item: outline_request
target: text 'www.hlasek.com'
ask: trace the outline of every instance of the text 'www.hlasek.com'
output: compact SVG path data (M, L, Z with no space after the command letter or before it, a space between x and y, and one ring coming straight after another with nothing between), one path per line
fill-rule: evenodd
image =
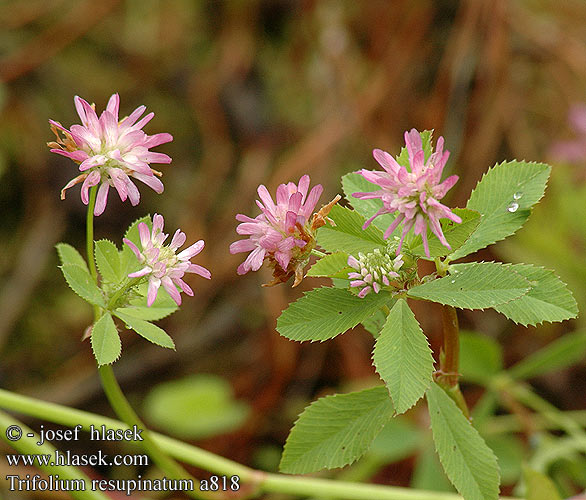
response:
M79 453L68 450L61 451L52 447L49 443L57 441L78 441L83 425L78 425L72 429L46 429L41 424L38 436L32 432L23 433L22 427L15 425L6 428L4 435L5 439L12 442L27 439L39 448L40 453L5 454L8 466L19 470L18 474L6 474L6 478L8 491L83 491L122 492L128 496L135 492L146 491L193 491L197 488L201 491L236 491L240 489L240 478L236 476L219 476L213 475L196 483L193 479L161 478L143 478L139 473L136 478L116 479L78 477L82 474L74 467L121 467L145 469L149 464L149 457L145 454L107 454L100 450L90 454ZM139 442L143 440L142 430L136 427L121 429L112 429L105 426L92 426L88 428L90 441L114 441ZM38 469L47 473L22 473L23 467Z

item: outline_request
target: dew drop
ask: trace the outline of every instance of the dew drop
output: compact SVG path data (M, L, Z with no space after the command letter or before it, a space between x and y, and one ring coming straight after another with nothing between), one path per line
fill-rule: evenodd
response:
M523 195L523 193L521 192L518 192L514 193L513 197L515 200L519 200Z
M516 202L512 202L507 208L508 211L512 213L516 212L518 209L519 208L519 204Z
M454 284L455 282L455 280L451 280L451 283Z

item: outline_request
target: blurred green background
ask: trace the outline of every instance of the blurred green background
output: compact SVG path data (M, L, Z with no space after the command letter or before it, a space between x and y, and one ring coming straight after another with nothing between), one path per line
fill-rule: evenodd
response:
M62 202L58 192L76 173L75 163L49 152L44 143L53 139L47 121L50 117L68 126L79 121L72 102L75 94L103 109L111 93L120 92L122 117L142 103L157 116L146 126L146 133L171 132L175 141L156 149L173 157L171 166L162 166L165 194L157 195L141 184L141 203L135 208L111 193L106 212L96 220L96 238L108 238L120 245L123 231L136 218L157 212L165 216L167 233L180 226L191 242L203 238L207 247L194 261L212 270L213 280L190 279L196 297L186 298L180 311L161 323L176 341L177 352L163 350L125 332L122 359L114 366L122 386L151 425L176 431L212 451L256 467L274 469L288 431L304 405L321 395L377 382L371 363L372 336L360 328L324 344L298 344L280 338L274 329L280 311L316 283L308 279L299 287L260 288L270 277L267 269L238 278L235 271L245 254L229 255L228 246L237 239L235 213L255 214L256 187L263 182L271 190L306 173L324 186L323 204L340 191L339 175L361 168L376 168L370 152L375 146L397 154L406 129L435 129L452 153L446 172L461 176L447 203L462 207L486 168L506 159L548 161L554 165L550 187L529 224L510 241L481 252L481 260L504 259L539 264L554 270L571 286L582 311L586 305L586 159L567 165L548 153L556 141L575 137L566 117L573 104L586 101L586 3L581 0L478 0L472 1L426 0L236 0L232 1L150 0L3 0L0 6L0 387L103 414L111 414L100 387L89 342L79 342L92 312L68 289L57 267L56 243L63 240L83 250L85 209L76 186ZM518 327L493 311L461 313L461 326L496 340L502 347L506 367L584 323L580 320L535 328ZM408 450L381 459L359 477L387 484L409 485L411 481L436 489L446 484L433 477L433 457ZM582 363L531 381L542 396L563 410L586 410L586 365ZM419 321L437 354L442 336L437 306L415 304ZM168 405L196 424L166 421L160 410ZM533 444L522 434L510 462L530 453ZM405 420L410 429L428 429L416 407ZM413 437L402 427L390 432L389 443ZM483 392L477 386L464 386L472 404ZM203 417L197 408L217 408ZM152 393L151 389L161 382L171 383Z

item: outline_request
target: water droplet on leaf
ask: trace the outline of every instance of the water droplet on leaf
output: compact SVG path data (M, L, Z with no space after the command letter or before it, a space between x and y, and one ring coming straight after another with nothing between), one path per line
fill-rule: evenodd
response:
M516 212L518 209L519 208L519 204L516 202L512 202L507 208L508 211L512 213Z
M455 284L455 280L451 280L452 285L454 282Z
M523 193L521 192L518 192L514 193L513 197L515 200L519 200L523 195Z

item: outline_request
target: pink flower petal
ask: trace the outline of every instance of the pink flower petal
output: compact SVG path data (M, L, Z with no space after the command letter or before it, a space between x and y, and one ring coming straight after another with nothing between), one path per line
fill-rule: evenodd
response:
M180 260L189 260L194 256L200 253L203 249L205 244L203 240L199 240L178 254L177 257Z
M148 290L147 295L147 305L148 307L152 306L157 296L158 290L161 284L161 279L151 276L149 280Z
M97 216L101 215L105 210L107 202L108 194L110 188L109 184L104 182L100 186L97 193L96 202L94 211L94 215Z

